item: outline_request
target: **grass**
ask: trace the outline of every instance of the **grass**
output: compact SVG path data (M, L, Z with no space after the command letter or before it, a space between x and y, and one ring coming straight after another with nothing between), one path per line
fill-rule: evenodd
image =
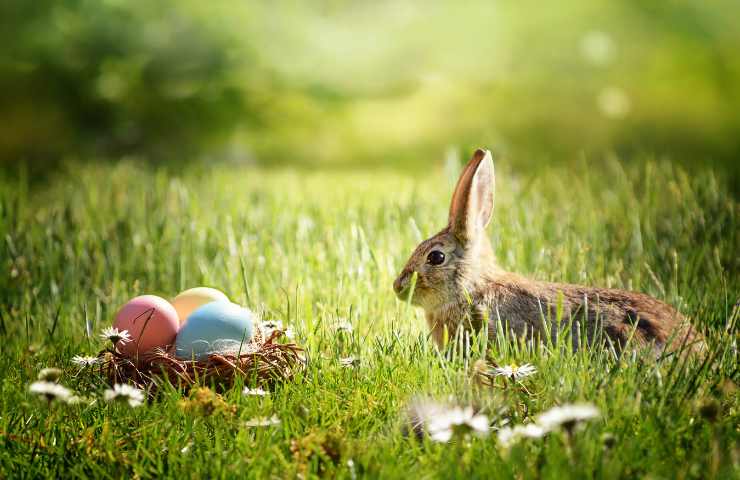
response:
M657 362L638 351L616 358L606 350L569 351L557 344L531 350L522 344L495 343L486 354L500 364L532 362L539 371L516 386L499 380L493 387L477 384L472 363L486 355L484 340L476 337L470 357L436 350L420 312L394 299L390 284L417 242L443 226L454 175L434 167L414 178L389 171L347 172L302 172L221 166L210 169L187 168L176 174L123 162L116 166L71 166L45 186L30 185L23 174L0 179L0 292L0 477L207 477L290 478L299 474L343 477L424 478L737 478L740 465L737 332L739 280L738 204L720 172L703 171L690 176L666 162L646 161L628 168L612 158L596 167L583 162L570 170L517 171L498 163L495 220L489 230L502 265L538 278L642 290L679 307L706 333L710 349L704 360L686 361L673 357ZM90 405L47 405L27 392L42 367L61 367L63 385L99 399L106 385L70 364L73 354L94 354L103 346L95 334L110 323L117 308L133 296L149 292L170 298L185 287L211 285L270 319L278 319L295 328L311 359L298 381L278 387L267 397L243 397L238 386L219 400L198 398L187 404L176 390L166 391L158 401L135 409L98 400ZM442 444L403 436L403 413L410 399L422 396L451 397L461 405L475 404L496 425L521 423L557 404L580 401L596 404L602 416L570 437L559 433L503 449L494 435ZM279 426L248 427L250 418L278 416ZM334 327L345 320L354 324L352 333L337 333ZM338 359L353 356L360 360L355 367L342 367ZM192 407L211 401L214 411Z

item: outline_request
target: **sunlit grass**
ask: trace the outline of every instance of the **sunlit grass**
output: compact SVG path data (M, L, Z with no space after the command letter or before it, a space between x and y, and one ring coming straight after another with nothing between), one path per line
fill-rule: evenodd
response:
M592 170L586 162L569 171L546 167L523 173L498 163L495 218L490 231L501 265L539 278L642 290L677 306L707 334L710 348L707 358L689 362L672 357L656 363L640 352L617 357L607 349L569 352L564 343L535 348L498 339L486 353L486 339L473 335L470 357L455 349L441 353L433 345L421 314L392 296L391 282L418 240L444 226L453 174L436 165L414 177L388 171L271 171L236 167L190 168L178 174L133 165L73 167L42 188L10 176L0 181L1 290L0 322L0 472L6 476L201 476L293 477L298 473L407 478L410 471L419 477L593 477L728 478L737 472L738 405L737 390L738 206L721 177L706 171L693 177L663 161L625 168L615 158ZM129 298L145 292L171 297L184 288L199 285L215 286L267 318L292 326L310 358L306 373L293 383L275 387L265 395L242 395L242 384L216 398L203 391L183 403L181 393L169 388L157 401L134 409L102 400L107 385L72 362L75 355L94 355L103 345L97 334L111 323L115 310ZM426 396L480 409L496 428L526 423L555 405L582 401L598 407L601 417L571 434L555 433L541 439L524 439L505 449L495 436L458 438L450 444L404 437L403 415L410 400ZM96 402L68 405L37 399L27 390L43 367L62 367L61 384ZM480 358L502 366L532 364L538 371L520 380L480 377Z

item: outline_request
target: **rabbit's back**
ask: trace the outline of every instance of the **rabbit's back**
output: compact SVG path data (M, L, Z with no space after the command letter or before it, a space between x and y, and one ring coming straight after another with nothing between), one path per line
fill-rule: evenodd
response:
M478 293L477 316L486 313L489 320L489 333L495 335L499 330L499 321L519 336L548 335L553 337L570 324L575 348L584 343L592 343L594 339L607 337L618 348L623 347L630 338L638 344L654 343L656 349L661 350L667 346L678 349L682 343L692 344L695 340L695 333L685 318L671 306L645 294L615 289L596 288L577 285L534 281L512 274L507 274L487 282ZM584 332L587 338L581 338Z

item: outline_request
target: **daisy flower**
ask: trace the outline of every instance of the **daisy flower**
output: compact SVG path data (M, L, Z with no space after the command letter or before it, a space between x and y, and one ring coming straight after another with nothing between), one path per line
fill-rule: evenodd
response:
M538 416L537 421L538 425L547 430L553 430L562 426L568 430L570 430L579 423L597 418L600 414L598 409L594 406L590 404L568 404L554 407Z
M522 437L527 438L540 438L547 434L547 430L536 424L530 424L523 425L518 425L514 427L506 427L499 430L497 436L499 443L503 446L507 448Z
M56 400L64 402L68 402L73 395L72 391L54 382L44 381L38 381L33 383L29 387L29 391L36 395L42 396L49 402Z
M295 332L295 331L292 327L288 327L284 332L285 337L289 340L294 340L296 335Z
M254 389L247 387L245 387L242 392L243 395L248 396L266 396L270 394L266 391L261 388L254 388Z
M89 356L85 356L75 355L72 359L72 363L80 367L87 367L95 365L101 362L101 360L99 357Z
M509 378L513 380L519 380L526 377L536 373L536 367L528 363L520 366L514 365L514 364L502 367L497 367L493 370L496 376L503 376Z
M346 321L342 321L335 327L335 331L338 333L343 333L341 332L347 333L349 334L353 332L353 326L350 322Z
M278 320L269 320L267 321L263 321L261 324L262 327L266 329L273 330L281 330L283 329L283 325L282 321Z
M448 442L455 435L466 435L471 433L481 437L487 436L489 428L488 419L485 415L479 414L474 414L472 407L463 408L459 407L454 407L443 412L431 420L428 425L428 429L431 439L438 442Z
M407 413L410 429L420 441L426 432L427 426L433 418L436 418L446 412L447 408L445 405L429 399L417 399L410 403L407 409Z
M245 422L245 426L250 427L265 427L277 425L281 423L280 419L275 415L269 417L257 417L252 419Z
M282 331L283 329L283 323L278 320L271 320L267 321L260 322L260 327L262 331L265 338L269 338L273 333L273 332L277 330Z
M101 339L110 341L115 345L117 342L126 343L132 340L131 336L127 330L120 331L114 327L110 327L103 330L100 335Z
M105 391L104 395L104 399L109 402L118 401L128 403L129 406L134 407L140 406L144 400L144 391L126 384L115 384L113 388Z
M349 368L359 366L360 362L360 359L359 359L352 356L348 357L339 359L339 362L341 366Z

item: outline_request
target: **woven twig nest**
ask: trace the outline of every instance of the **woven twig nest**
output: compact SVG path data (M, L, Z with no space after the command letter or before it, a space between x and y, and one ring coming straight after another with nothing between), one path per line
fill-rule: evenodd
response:
M116 348L105 350L98 355L103 359L98 368L111 385L125 383L132 384L153 393L165 382L186 390L195 385L213 386L222 390L230 388L240 376L246 385L267 385L290 380L306 365L303 349L294 343L284 343L279 340L286 335L283 330L264 330L258 326L252 339L240 347L239 351L216 352L209 354L206 360L185 360L178 358L169 350L158 349L142 354L135 360L123 355Z

